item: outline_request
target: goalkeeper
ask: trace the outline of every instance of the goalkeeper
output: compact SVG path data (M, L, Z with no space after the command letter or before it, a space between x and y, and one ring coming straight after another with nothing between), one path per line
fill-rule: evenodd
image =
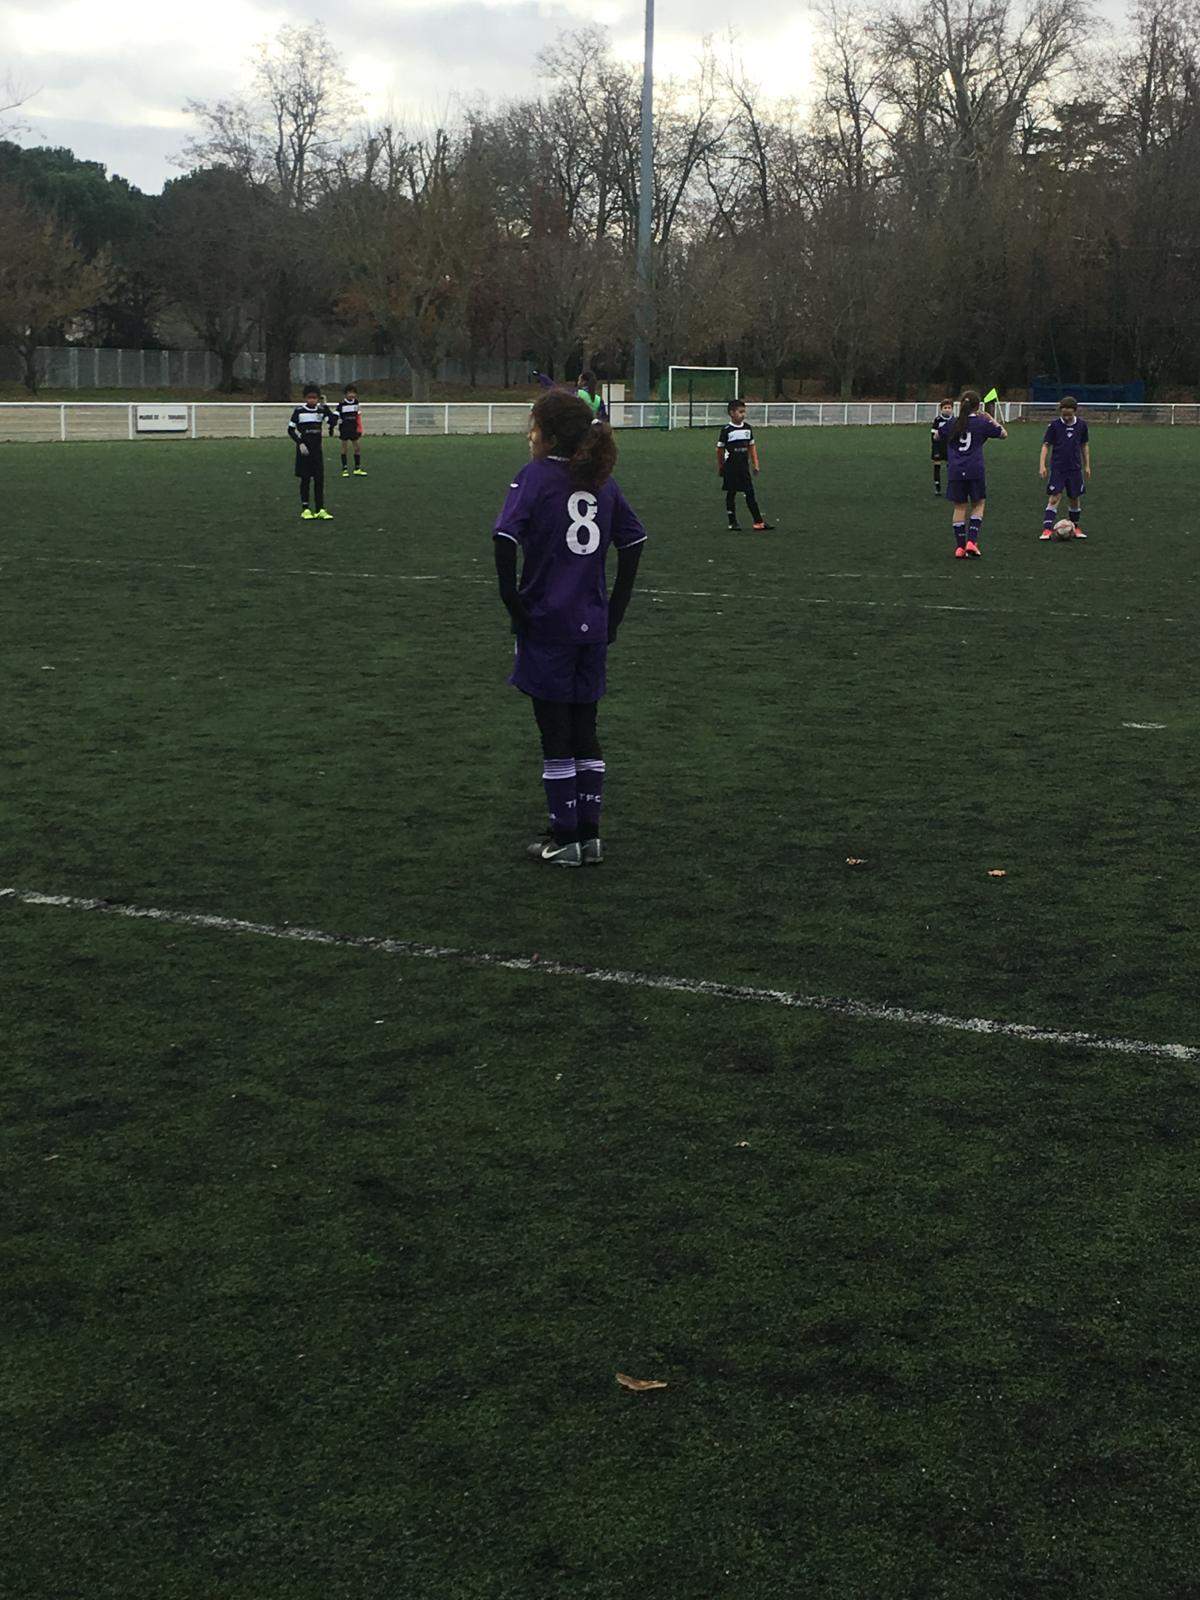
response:
M558 383L547 375L535 370L533 376L544 388L572 393L589 407L594 422L609 422L608 409L598 388L596 375L591 369L584 369L579 375L574 386L564 383Z

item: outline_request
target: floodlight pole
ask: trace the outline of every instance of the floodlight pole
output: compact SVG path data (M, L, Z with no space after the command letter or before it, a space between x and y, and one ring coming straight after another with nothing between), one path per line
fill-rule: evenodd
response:
M653 192L653 54L654 0L645 0L645 41L641 107L639 212L637 246L637 274L634 355L634 401L644 403L649 400L650 380L649 338L652 319L652 266L651 243Z

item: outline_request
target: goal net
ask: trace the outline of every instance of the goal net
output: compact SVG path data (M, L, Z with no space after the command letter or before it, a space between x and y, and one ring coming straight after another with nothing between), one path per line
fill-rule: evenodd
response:
M714 427L727 420L727 407L729 400L738 396L740 376L738 367L700 367L672 365L667 368L665 380L668 428Z

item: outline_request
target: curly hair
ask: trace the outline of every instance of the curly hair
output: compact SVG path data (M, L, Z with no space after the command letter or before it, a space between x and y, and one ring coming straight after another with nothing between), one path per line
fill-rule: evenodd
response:
M572 480L585 488L596 490L611 477L617 458L617 447L609 424L595 421L590 407L576 396L560 391L550 391L533 405L532 414L550 453L567 456Z

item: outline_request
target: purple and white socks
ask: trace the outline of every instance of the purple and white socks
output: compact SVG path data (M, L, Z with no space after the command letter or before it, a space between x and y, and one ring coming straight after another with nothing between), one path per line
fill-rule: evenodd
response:
M605 768L605 760L597 758L578 758L576 762L579 836L583 840L599 838Z
M543 782L548 804L550 826L556 843L563 844L578 842L579 832L576 762L574 758L543 760Z

